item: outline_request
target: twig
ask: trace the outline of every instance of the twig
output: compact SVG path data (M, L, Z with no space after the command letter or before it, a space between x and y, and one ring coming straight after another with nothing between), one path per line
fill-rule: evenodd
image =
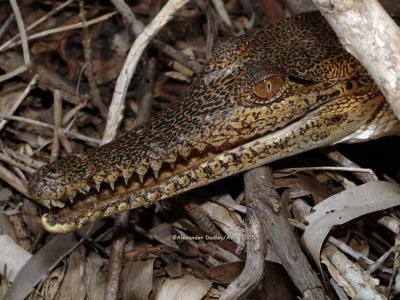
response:
M392 253L400 251L400 245L394 245L379 258L376 262L372 264L368 267L368 271L369 273L373 273L379 268L380 268L383 263Z
M63 100L67 101L73 104L76 104L82 102L82 99L85 100L89 99L90 95L89 91L87 86L81 87L80 95L77 95L76 86L73 82L54 72L49 70L42 65L37 65L33 62L30 68L26 73L21 74L22 79L30 81L35 74L39 74L37 86L42 89L53 93L55 89L59 89L61 93ZM15 71L19 65L23 64L23 59L18 53L9 51L0 56L0 68L7 72ZM23 66L19 68L27 68Z
M46 123L31 119L23 117L13 116L8 116L1 114L0 115L0 119L2 118L4 119L22 122L36 126L43 127L52 130L54 129L54 126ZM67 130L68 129L60 129L62 130L64 134L73 138L77 139L97 145L98 145L102 142L100 140Z
M27 185L19 178L14 174L11 172L1 164L0 165L0 179L6 182L22 194L29 198L30 198L30 194L27 188Z
M4 34L14 18L14 16L12 13L2 25L0 29L0 40Z
M129 27L132 32L136 36L141 35L139 34L143 31L144 27L143 23L139 20L138 20L130 8L125 2L124 0L111 0L112 3L118 11L123 17L124 21L128 23L130 25Z
M353 249L345 243L331 236L329 238L328 236L328 241L334 245L343 252L354 258L356 260L362 260L369 265L372 266L376 264L376 262L375 262L363 254ZM391 270L390 269L383 266L378 265L373 268L375 272L376 268L380 268L382 271L390 274ZM370 266L369 268L369 272L372 273L371 268Z
M190 58L190 57L182 52L177 50L173 47L159 40L155 39L152 44L156 48L185 66L191 70L197 73L202 70L202 65L195 60Z
M400 29L394 21L385 11L381 5L375 0L346 1L342 0L313 0L328 21L346 49L359 60L368 71L375 81L389 103L398 119L400 119Z
M28 156L15 151L11 149L4 145L2 141L0 141L0 147L4 153L13 158L14 159L21 161L25 164L33 168L37 169L46 164L42 162L35 160Z
M110 105L106 128L103 137L103 142L107 142L111 141L123 117L123 113L125 106L125 99L127 90L140 58L143 52L152 39L173 16L173 14L181 8L188 0L169 0L153 20L147 25L143 31L137 38L133 44L129 52L126 60L118 78L116 84L112 100Z
M84 53L85 65L86 63L85 73L86 77L87 77L92 96L91 100L94 106L98 108L102 117L107 118L108 109L101 99L101 94L99 88L96 83L95 78L93 71L92 55L91 38L88 28L86 17L86 11L84 7L84 0L79 0L80 14L80 18L82 22L83 26L83 37L82 42Z
M35 28L39 25L43 23L45 21L51 16L60 11L64 8L76 0L68 0L61 4L57 7L46 14L34 22L26 28L26 32L28 32ZM14 42L20 37L20 34L17 34L14 36L2 45L0 47L0 52L1 52ZM10 18L11 21L13 16L13 15L11 15L4 25L6 25ZM1 36L3 34L0 34L0 38Z
M219 0L211 0L212 3L217 13L221 19L228 27L233 28L232 23L228 14L225 8L224 3L223 1Z
M342 167L361 168L355 163L339 152L337 151L327 151L323 149L322 152L326 154L329 158L341 165ZM377 176L375 174L372 170L368 169L366 169L372 171L370 172L354 172L354 176L358 178L363 182L367 182L373 180L378 180Z
M7 115L9 116L13 115L18 108L19 106L29 93L36 84L38 79L38 75L36 74L29 83L24 90L16 100L11 108L8 112ZM7 122L7 120L2 120L0 123L0 131L3 129Z
M0 153L0 160L18 168L25 171L26 172L31 173L31 174L35 172L35 169L32 168L23 164L18 162L4 154Z
M51 151L50 162L53 162L57 160L59 155L60 143L59 138L59 134L62 123L62 105L60 93L57 89L56 91L55 89L53 97L54 101L53 108L54 121L53 136L53 142Z
M372 170L358 167L343 167L327 166L323 166L321 167L304 167L292 168L288 168L277 170L277 172L286 173L296 172L307 171L336 171L353 172L357 172L368 173L372 176L376 176ZM378 178L374 179L377 180L377 179Z
M0 75L0 83L14 77L19 75L24 72L28 69L27 66L23 65L24 66L20 66L13 70L3 75Z
M177 50L173 47L157 39L153 39L152 45L164 53L190 69L195 72L199 72L203 66L196 61L191 59L186 55L180 51ZM136 17L128 5L122 0L113 0L111 1L119 12L123 17L125 22L129 24L130 31L134 33L135 36L137 36L143 31L144 27L143 23L139 20Z
M26 35L24 24L18 5L16 1L17 0L10 0L10 4L11 4L21 37L22 48L23 50L24 65L20 66L9 72L5 74L0 76L0 82L1 82L5 81L26 71L30 65L31 63L29 51L28 42Z
M26 67L29 67L31 63L27 36L26 34L24 22L18 5L16 0L10 0L10 3L14 13L18 28L21 38L21 40L23 52L24 63Z
M83 23L79 21L79 23L63 26L47 30L28 36L28 41L33 40L44 37L50 35L67 31L72 30L80 29L84 27ZM103 22L113 17L118 12L111 12L101 16L88 21L87 22L87 26L90 26L98 23ZM3 50L8 50L20 44L20 42L16 42L11 44Z

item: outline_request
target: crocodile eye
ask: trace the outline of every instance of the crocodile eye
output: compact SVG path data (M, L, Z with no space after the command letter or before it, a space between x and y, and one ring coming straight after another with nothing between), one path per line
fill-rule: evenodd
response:
M273 100L280 96L283 91L285 83L284 77L280 76L273 76L275 77L270 77L262 80L254 84L251 88L255 96L264 100Z

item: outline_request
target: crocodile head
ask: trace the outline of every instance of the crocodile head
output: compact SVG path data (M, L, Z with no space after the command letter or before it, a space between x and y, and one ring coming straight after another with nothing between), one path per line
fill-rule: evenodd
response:
M285 20L275 25L253 31L241 37L228 39L216 47L210 60L199 74L197 74L183 99L142 126L120 136L114 141L81 154L73 155L43 167L31 179L29 185L32 196L37 199L48 201L57 206L65 206L65 195L73 200L77 191L85 194L95 187L99 190L109 189L108 198L117 199L113 195L131 195L139 192L144 195L155 186L164 184L168 180L174 184L170 188L174 192L164 192L167 197L187 189L184 184L173 182L172 178L182 178L181 174L202 164L206 173L215 171L210 167L206 170L206 163L222 153L235 149L281 130L332 103L350 96L364 95L373 90L368 98L375 98L377 91L372 81L355 59L344 51L332 31L319 14L311 13ZM89 212L104 202L97 199L87 204L83 201L53 216L53 225L60 223L60 214L67 218L67 214L75 214L74 222L79 224L135 206L123 205L118 209L94 214ZM347 120L349 114L344 107L341 112L330 116L328 122L338 124ZM194 184L190 187L206 184L206 180ZM75 219L86 214L85 221ZM71 226L68 230L74 230L78 226ZM327 143L335 142L332 137ZM320 139L327 139L326 133ZM195 180L192 175L188 181ZM50 220L46 219L48 229ZM315 147L311 142L309 148ZM308 150L304 146L301 151ZM159 195L156 200L164 197Z

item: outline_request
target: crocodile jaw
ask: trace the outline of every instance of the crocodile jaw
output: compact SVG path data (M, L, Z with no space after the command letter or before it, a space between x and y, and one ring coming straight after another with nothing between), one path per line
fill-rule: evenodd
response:
M146 207L156 202L235 174L273 161L312 149L330 145L354 132L375 115L382 105L384 100L382 95L366 95L356 98L342 99L320 108L288 126L230 150L225 151L212 157L194 160L184 169L166 174L157 181L151 180L144 187L128 189L122 192L117 192L113 195L107 194L102 198L101 194L92 196L70 207L66 207L58 211L49 212L42 217L42 222L47 231L59 233L66 233L77 230L89 222L127 210L142 206ZM343 107L351 108L352 114L343 114ZM363 119L358 118L362 113Z

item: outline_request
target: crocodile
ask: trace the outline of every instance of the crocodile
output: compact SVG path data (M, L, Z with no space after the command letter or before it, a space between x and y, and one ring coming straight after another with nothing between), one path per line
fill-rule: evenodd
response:
M343 48L333 31L319 13L311 12L284 19L272 25L253 30L241 36L229 38L216 45L208 62L195 77L182 99L134 130L124 133L109 143L82 153L71 155L42 167L30 178L29 187L32 197L49 203L53 208L42 216L42 222L47 231L62 233L73 232L89 222L121 212L143 206L147 207L156 202L261 165L306 151L343 142L360 142L399 133L400 125L376 84L359 62Z

